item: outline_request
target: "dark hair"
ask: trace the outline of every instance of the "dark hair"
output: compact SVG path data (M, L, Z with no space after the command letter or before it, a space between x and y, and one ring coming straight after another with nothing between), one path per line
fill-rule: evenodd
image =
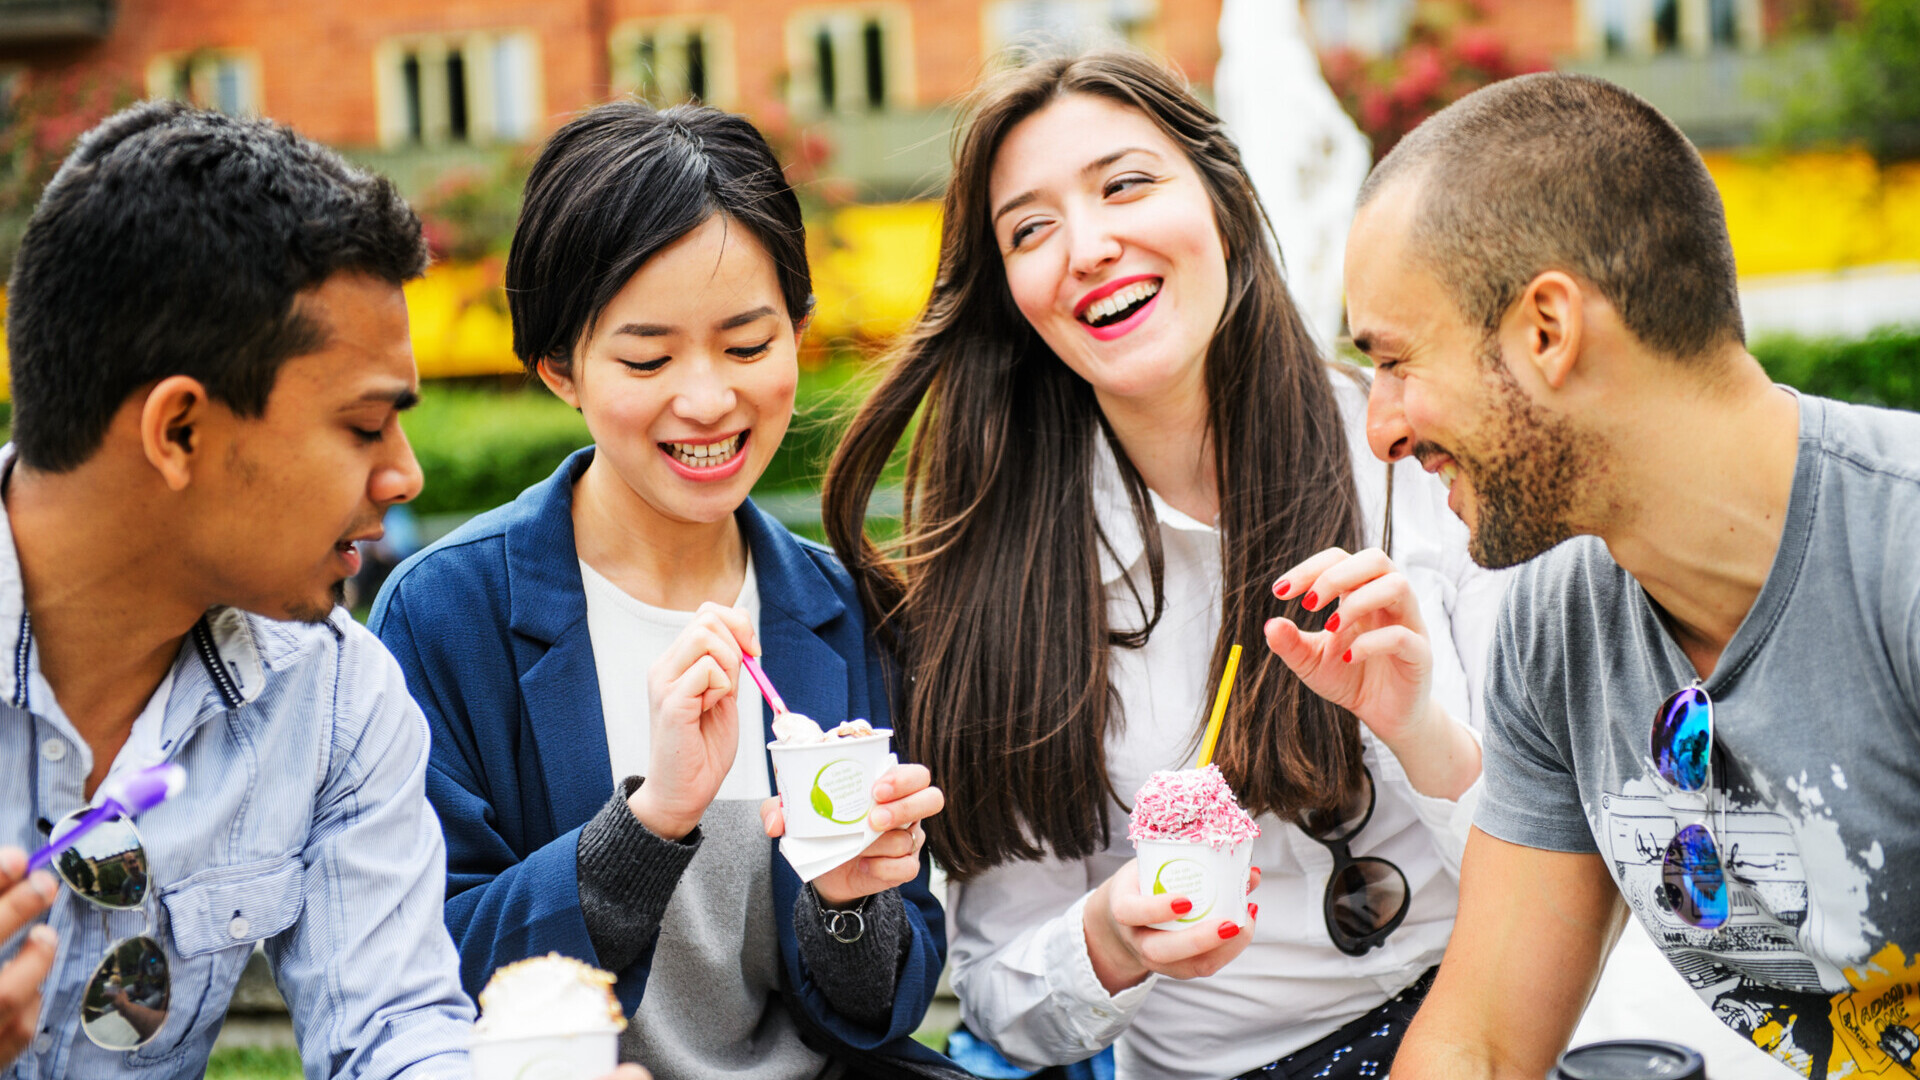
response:
M1104 756L1108 732L1122 722L1108 678L1109 649L1144 645L1164 608L1158 530L1144 483L1108 430L1090 387L1052 353L1014 305L990 223L988 181L995 154L1010 128L1066 94L1094 95L1141 111L1186 152L1210 197L1227 254L1228 299L1205 359L1205 381L1221 512L1223 616L1210 667L1216 681L1231 643L1250 648L1215 757L1249 810L1279 813L1344 805L1361 780L1357 720L1310 693L1262 644L1273 575L1329 545L1358 546L1360 527L1350 452L1326 368L1288 294L1266 241L1271 230L1232 141L1178 75L1139 54L1114 51L1030 60L987 81L973 96L945 200L939 267L931 298L835 455L825 485L823 523L855 577L870 618L897 652L905 677L901 744L949 792L948 810L926 822L932 849L951 874L963 879L1007 860L1086 856L1106 849L1113 789ZM1090 487L1100 439L1112 444L1146 548L1152 587L1132 630L1110 626L1098 555L1107 544L1096 519ZM882 469L919 411L909 456L903 536L884 553L863 537L866 506Z
M1695 357L1724 342L1745 340L1734 262L1719 192L1695 149L1674 125L1643 99L1605 80L1583 75L1540 73L1510 79L1476 91L1419 125L1376 167L1359 194L1362 206L1399 177L1422 184L1412 242L1416 255L1436 269L1465 316L1491 334L1531 280L1546 270L1570 271L1594 285L1642 343L1677 360Z
M11 273L7 332L14 404L13 435L22 464L45 471L69 471L91 458L118 408L141 386L179 373L200 380L211 397L244 417L263 413L283 362L324 345L327 329L295 305L300 294L341 272L363 273L397 285L423 273L427 258L419 221L389 181L348 165L337 154L279 125L154 101L118 112L84 135L48 185L27 226Z
M575 348L619 291L649 258L718 213L746 228L773 260L790 318L797 324L812 311L812 291L800 205L765 139L745 118L705 106L679 105L660 111L636 100L595 106L559 129L546 145L530 173L505 273L516 353L531 372L542 359L566 370Z

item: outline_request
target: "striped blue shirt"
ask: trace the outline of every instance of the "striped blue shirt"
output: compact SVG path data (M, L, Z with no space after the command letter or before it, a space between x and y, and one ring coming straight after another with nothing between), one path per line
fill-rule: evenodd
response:
M442 833L423 793L429 734L398 667L381 643L337 608L324 625L278 622L230 609L213 609L193 628L176 661L158 732L159 753L188 770L186 791L138 818L155 885L146 912L104 912L62 890L48 918L61 937L58 958L44 989L39 1034L5 1075L15 1080L200 1077L236 984L256 942L263 942L299 1038L306 1076L465 1080L473 1008L458 982L457 957L442 921L445 852ZM42 825L81 807L93 757L41 675L10 524L0 530L0 751L0 842L32 851L46 840ZM152 1041L134 1052L102 1051L80 1031L80 1005L85 984L113 941L145 932L163 944L171 968L172 1000L166 1022ZM15 953L24 935L0 942L0 963ZM0 450L0 476L12 462L9 447Z

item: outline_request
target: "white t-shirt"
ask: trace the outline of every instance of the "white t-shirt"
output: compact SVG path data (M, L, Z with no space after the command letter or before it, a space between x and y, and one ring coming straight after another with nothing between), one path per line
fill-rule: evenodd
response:
M650 770L650 701L647 672L693 619L695 613L654 607L633 598L582 560L580 565L614 784L631 775L646 776ZM740 739L734 762L716 796L716 800L762 800L771 793L767 772L762 698L756 686L743 670L737 691ZM744 582L734 605L745 611L757 634L760 626L760 604L753 562L749 552Z

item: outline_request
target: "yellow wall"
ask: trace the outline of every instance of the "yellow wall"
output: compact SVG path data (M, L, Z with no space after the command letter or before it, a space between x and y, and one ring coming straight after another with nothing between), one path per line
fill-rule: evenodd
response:
M512 331L502 283L502 264L498 259L469 264L443 264L434 266L425 277L405 286L415 358L423 378L510 373L524 370L512 350Z
M1728 154L1709 154L1705 160L1722 194L1739 274L1744 278L1781 274L1814 273L1894 262L1920 262L1920 164L1906 164L1880 170L1864 152L1763 157Z

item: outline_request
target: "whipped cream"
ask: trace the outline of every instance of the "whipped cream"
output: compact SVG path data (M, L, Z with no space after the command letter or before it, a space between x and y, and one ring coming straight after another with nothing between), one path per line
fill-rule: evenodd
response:
M863 719L850 720L824 731L816 721L802 714L791 712L776 714L771 725L777 743L784 745L802 745L823 743L834 739L873 736L876 732L869 722Z
M822 742L827 737L816 722L806 715L790 711L776 714L772 722L772 728L776 741L783 744L801 744Z
M502 1040L623 1031L627 1022L620 1005L612 990L615 976L570 957L551 953L502 966L496 970L478 999L482 1013L475 1027L476 1037Z

